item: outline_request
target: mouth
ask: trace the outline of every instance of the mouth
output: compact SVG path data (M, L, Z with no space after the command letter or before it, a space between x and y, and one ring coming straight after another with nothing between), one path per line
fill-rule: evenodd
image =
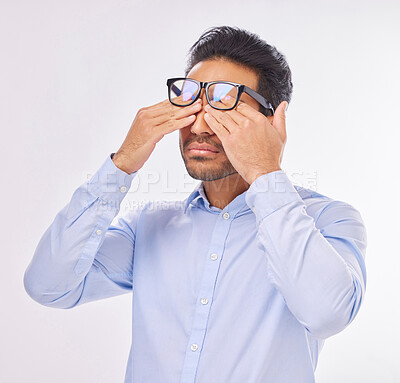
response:
M206 149L188 149L188 152L192 154L199 155L215 155L219 153L219 152Z
M217 153L219 152L217 148L214 146L210 144L204 143L192 142L187 148L187 149L189 152L198 153L206 153L204 154L211 153Z

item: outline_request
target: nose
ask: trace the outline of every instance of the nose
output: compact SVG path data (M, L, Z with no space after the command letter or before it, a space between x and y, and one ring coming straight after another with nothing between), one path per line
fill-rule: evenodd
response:
M207 104L207 101L204 87L201 91L199 98L203 99L202 100L202 109L197 113L197 117L194 123L191 128L191 133L198 135L205 134L214 135L215 133L214 132L209 126L204 119L205 109L204 109Z

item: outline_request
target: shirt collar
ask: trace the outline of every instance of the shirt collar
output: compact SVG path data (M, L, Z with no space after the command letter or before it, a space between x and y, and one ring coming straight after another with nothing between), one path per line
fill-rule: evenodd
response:
M206 200L206 198L203 186L203 182L200 182L194 189L191 193L187 198L185 205L184 213L186 214L187 209L188 207L191 203L194 205L195 205L200 197L201 197Z
M214 210L218 211L219 209L213 206L210 207L210 203L208 200L204 190L204 182L199 182L191 193L187 198L185 204L184 213L186 214L188 208L190 204L197 206L202 202L205 207L210 210ZM250 210L245 201L245 196L247 191L242 193L242 194L238 196L228 205L232 211L237 211L235 212L246 210Z

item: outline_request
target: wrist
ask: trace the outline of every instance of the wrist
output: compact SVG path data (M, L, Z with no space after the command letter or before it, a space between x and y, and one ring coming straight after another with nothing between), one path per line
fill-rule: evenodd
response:
M112 153L111 158L114 164L121 170L128 174L134 173L133 172L126 164L124 160L124 156L117 152L116 153Z
M278 165L274 166L272 166L259 171L256 173L252 174L249 178L249 183L250 185L258 178L266 174L271 173L276 171L280 171L282 170L280 166Z

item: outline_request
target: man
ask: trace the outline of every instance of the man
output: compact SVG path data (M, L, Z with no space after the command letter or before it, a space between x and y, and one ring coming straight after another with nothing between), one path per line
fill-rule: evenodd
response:
M341 331L355 318L365 294L366 274L364 261L366 248L366 230L359 212L348 204L292 184L281 167L282 154L286 140L285 110L292 93L291 73L283 55L256 35L242 29L225 26L207 30L193 46L184 79L168 80L169 98L159 103L139 110L125 139L118 151L107 158L95 175L75 191L70 202L60 211L41 239L24 277L25 288L32 298L46 306L68 309L84 303L133 291L132 343L125 378L125 383L265 383L313 383L318 356L325 339ZM119 217L112 223L133 180L160 140L167 134L178 129L180 149L187 171L193 178L203 180L186 200L158 203L150 202Z

